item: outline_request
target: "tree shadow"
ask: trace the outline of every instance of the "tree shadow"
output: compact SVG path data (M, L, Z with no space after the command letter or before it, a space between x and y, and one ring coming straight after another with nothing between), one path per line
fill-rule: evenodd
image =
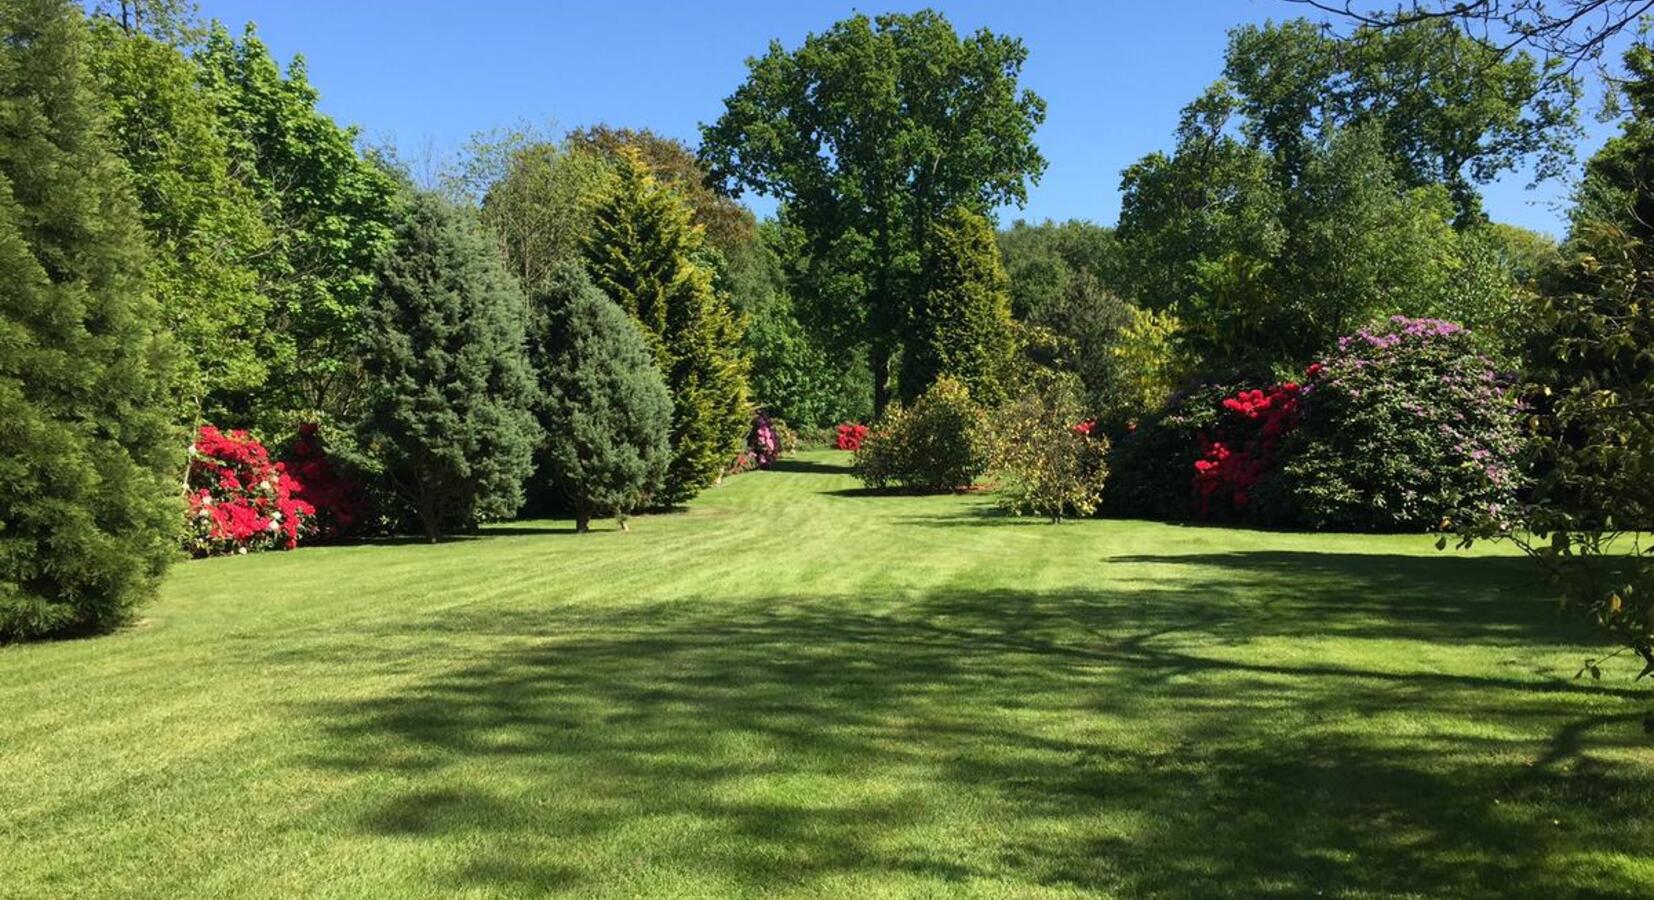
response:
M1129 896L1637 896L1646 889L1628 868L1599 864L1606 854L1645 862L1649 851L1631 824L1654 815L1654 778L1614 753L1636 746L1625 721L1646 694L1572 682L1512 665L1464 673L1384 650L1399 637L1448 650L1487 630L1544 652L1558 647L1502 589L1515 575L1494 559L1453 559L1468 572L1451 578L1429 559L1265 553L1139 559L1189 567L1176 582L1148 577L1124 589L1044 592L948 589L917 596L776 596L432 620L354 636L367 661L397 672L415 647L440 671L358 701L301 707L335 739L315 767L350 773L394 773L402 791L378 802L357 824L365 833L513 848L450 874L465 887L632 893L714 883L722 893L926 893L992 884L1008 895L1065 889ZM1275 658L1257 646L1336 635L1346 653ZM1273 578L1285 601L1247 604L1247 580ZM263 654L264 665L303 664L304 652Z
M784 457L776 460L769 466L769 471L790 473L811 474L851 475L852 471L848 465L839 465L826 463L794 457Z

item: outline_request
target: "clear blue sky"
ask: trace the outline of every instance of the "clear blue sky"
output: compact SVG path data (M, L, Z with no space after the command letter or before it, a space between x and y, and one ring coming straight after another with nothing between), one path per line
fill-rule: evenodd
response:
M695 143L698 123L715 120L727 95L743 80L745 58L762 52L773 37L789 47L854 11L910 10L926 4L863 6L823 0L707 0L703 2L471 0L200 0L202 13L238 29L251 19L280 60L303 53L327 113L360 127L368 140L394 142L406 156L450 151L474 132L525 120L568 128L600 122L654 130ZM1002 218L1084 218L1111 225L1119 212L1119 171L1146 152L1169 147L1178 110L1220 74L1227 30L1237 24L1298 16L1306 9L1280 0L1154 0L1150 2L1080 2L1076 0L970 0L935 3L961 31L983 27L1023 38L1030 51L1023 82L1048 101L1048 120L1035 137L1050 165L1024 211L1007 211ZM1552 182L1528 192L1526 175L1513 175L1486 189L1488 211L1500 220L1557 234L1567 186ZM1588 120L1587 152L1611 129Z

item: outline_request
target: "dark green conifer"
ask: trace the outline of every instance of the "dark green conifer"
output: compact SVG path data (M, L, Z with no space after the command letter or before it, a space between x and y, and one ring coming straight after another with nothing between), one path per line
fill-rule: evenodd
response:
M524 300L520 289L473 215L430 193L414 193L398 226L394 246L379 265L380 288L366 310L362 360L370 385L361 432L365 449L384 464L386 484L431 541L456 528L469 528L482 519L510 516L521 504L539 434L532 410L538 394L525 352Z
M104 629L117 625L152 591L176 549L185 440L166 415L173 354L143 280L148 255L137 211L119 161L109 149L85 64L87 27L78 8L65 0L0 0L0 274L0 503L0 640Z
M566 264L553 272L546 289L534 298L529 355L538 373L542 397L539 415L545 436L539 458L539 475L570 500L580 533L587 531L594 515L615 515L624 530L626 516L661 490L670 456L671 399L641 332L623 309L602 294L578 265Z
M909 401L921 395L939 376L950 375L965 383L976 401L988 407L1005 400L1009 370L1015 350L1008 278L1001 263L992 226L984 216L963 207L955 207L931 227L924 254L924 292L911 309L905 342L901 383L903 397Z

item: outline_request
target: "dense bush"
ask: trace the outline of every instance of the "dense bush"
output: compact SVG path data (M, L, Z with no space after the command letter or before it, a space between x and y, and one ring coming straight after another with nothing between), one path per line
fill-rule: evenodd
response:
M1309 527L1383 531L1440 529L1463 516L1494 513L1514 502L1521 482L1519 412L1512 385L1480 351L1468 332L1452 322L1398 317L1339 340L1337 349L1312 370L1303 400L1302 422L1281 448L1285 461L1271 490L1284 500L1278 504L1295 522Z
M1237 387L1223 384L1204 384L1175 393L1164 408L1123 429L1115 437L1109 454L1110 488L1101 510L1107 515L1177 521L1192 517L1195 510L1192 480L1203 442L1216 433L1224 412L1221 401L1238 393Z
M284 456L282 464L295 481L291 498L309 505L315 514L310 524L314 538L325 541L342 539L369 525L371 502L363 484L343 461L330 454L316 423L306 423L300 426L297 436Z
M764 412L755 412L752 426L748 436L746 451L750 456L754 466L761 469L769 469L781 455L782 450L780 437L774 423Z
M1197 435L1197 458L1194 464L1195 515L1203 520L1257 518L1253 511L1254 492L1279 465L1283 439L1295 428L1299 419L1302 390L1298 383L1289 382L1241 391L1221 400L1221 412L1211 430Z
M943 375L910 407L892 407L875 429L868 433L855 454L855 472L868 486L877 489L897 487L917 491L940 491L967 488L987 469L990 441L987 432L987 417L961 382Z
M190 551L197 556L276 549L295 549L301 537L310 534L314 507L300 497L303 489L282 463L272 461L265 447L243 430L223 431L209 424L202 427L190 449L187 496L189 532L186 542Z
M858 423L841 423L836 427L835 444L836 449L851 451L859 450L869 434L869 429L867 425Z
M1084 418L1079 388L1069 379L1051 377L995 412L993 426L993 471L1002 479L997 497L1002 505L1017 515L1042 515L1055 523L1068 514L1091 515L1100 503L1106 474L1107 439L1097 432L1095 421Z

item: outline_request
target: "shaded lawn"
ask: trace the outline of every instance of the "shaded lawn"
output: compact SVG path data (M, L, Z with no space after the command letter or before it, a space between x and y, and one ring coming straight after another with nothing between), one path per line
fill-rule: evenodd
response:
M1618 665L1600 686L1571 680L1590 643L1537 593L1526 561L1493 553L1437 553L1428 538L1305 536L1098 520L1054 527L992 515L987 497L855 497L840 454L826 451L716 488L685 514L639 519L632 534L565 535L565 523L520 523L454 544L326 548L181 565L143 625L110 638L1 649L0 896L596 896L1634 897L1654 894L1654 750L1638 724L1651 701Z

